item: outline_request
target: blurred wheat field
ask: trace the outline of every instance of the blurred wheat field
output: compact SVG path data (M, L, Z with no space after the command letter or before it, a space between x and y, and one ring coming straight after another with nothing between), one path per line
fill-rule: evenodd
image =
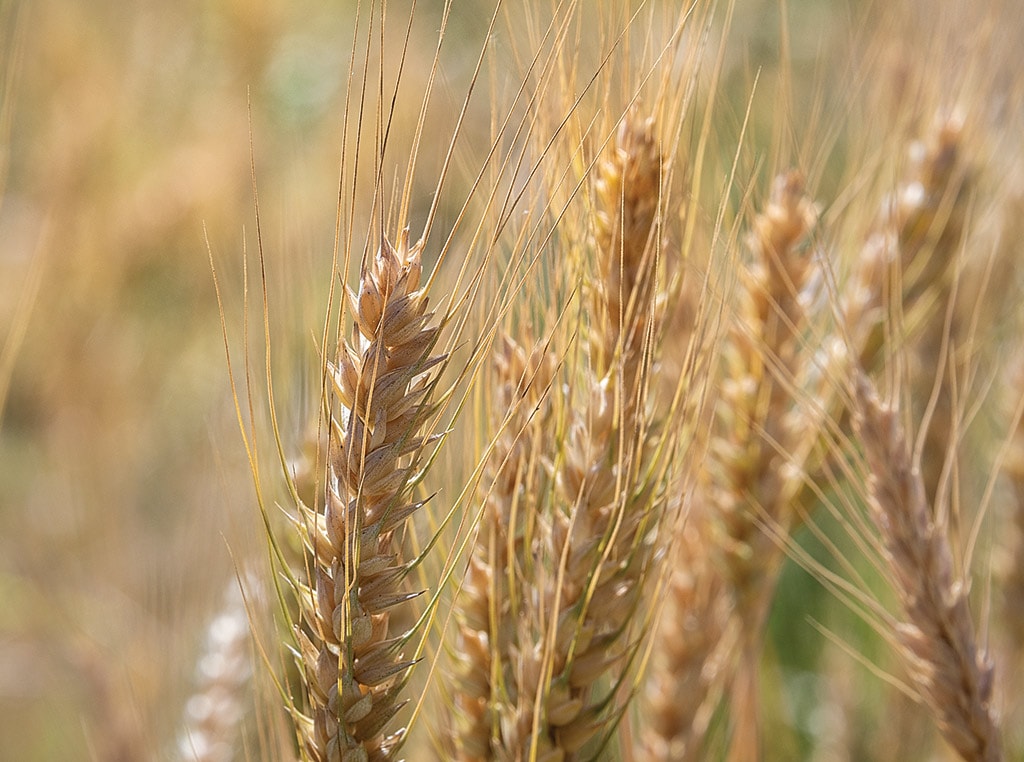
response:
M0 0L0 760L128 760L1024 760L1024 316L1019 256L1024 185L1024 19L1015 0L881 3L831 0L280 2L133 3Z

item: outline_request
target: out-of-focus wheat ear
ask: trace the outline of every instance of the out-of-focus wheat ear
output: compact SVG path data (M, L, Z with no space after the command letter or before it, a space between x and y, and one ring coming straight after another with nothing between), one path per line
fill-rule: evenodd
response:
M725 367L707 471L713 513L719 525L719 542L727 578L735 591L739 615L754 623L761 616L750 613L762 606L765 590L759 584L768 568L781 558L775 542L760 526L767 522L786 527L791 518L790 500L801 483L799 463L786 463L798 450L793 385L801 372L800 337L805 314L799 297L810 275L811 257L801 246L816 221L815 207L804 193L802 177L797 172L776 177L769 205L756 219L748 244L755 260L742 271L737 313L722 346Z
M535 684L520 684L518 693L541 711L530 739L531 752L566 760L590 758L609 737L623 708L614 679L608 682L636 647L629 625L639 601L649 550L641 540L659 512L653 429L647 407L647 380L652 335L658 335L654 305L663 164L653 122L628 115L595 170L593 252L596 274L585 281L585 298L591 307L587 329L590 363L581 375L566 422L566 443L556 474L560 504L553 512L548 540L550 556L557 567L539 604L547 614L538 646L542 668Z
M816 207L805 194L803 176L795 171L776 177L767 207L755 219L748 243L754 261L742 268L735 316L723 341L724 374L706 471L707 492L717 530L716 542L743 636L742 652L732 690L735 726L733 749L739 757L756 758L759 744L756 678L762 635L783 554L771 532L787 535L794 516L794 498L803 483L804 442L815 434L807 429L793 390L803 375L806 356L801 339L805 319L802 295L814 265L806 241L817 219Z
M242 757L235 752L241 745L241 725L245 712L252 672L250 648L250 624L238 582L233 580L225 592L223 606L208 627L203 651L197 666L197 687L186 703L183 721L178 740L178 759L189 762L229 762Z
M941 117L925 138L913 142L909 149L909 171L895 194L884 203L879 219L859 256L843 298L844 329L859 365L871 371L886 357L886 341L909 345L911 397L915 401L914 420L920 420L938 382L929 426L926 431L921 468L929 504L934 503L947 456L956 441L953 399L949 365L956 360L958 339L962 338L957 310L950 310L965 225L971 185L970 170L964 157L964 129L959 115ZM906 337L893 331L894 327L906 327Z
M644 700L642 733L634 757L659 762L694 762L705 758L704 741L726 672L722 660L731 654L736 629L730 615L731 604L724 580L716 567L711 552L713 540L705 510L693 504L681 517L675 533L676 540L664 562L671 566L654 639Z
M322 513L303 507L301 521L311 553L312 585L302 598L306 628L298 634L310 716L299 722L307 755L320 762L392 759L404 736L401 730L388 734L389 723L403 704L401 694L412 662L402 655L407 636L391 633L388 612L416 595L402 588L408 569L397 538L408 519L424 504L410 497L411 482L417 474L424 440L421 433L430 414L430 370L444 358L432 353L437 337L420 283L422 242L410 247L406 230L394 247L385 239L362 271L358 293L352 294L348 305L354 328L351 341L343 343L328 373L337 405L331 421L331 442L326 504Z
M815 745L809 757L809 762L853 762L862 756L859 747L862 739L858 738L858 708L863 705L853 665L847 654L838 647L829 647L820 659L821 665L819 672L828 678L821 682L819 697L819 721L814 731Z
M1012 504L1008 542L1010 549L1001 568L1000 580L1004 598L1003 605L1003 624L1018 652L1015 656L1019 659L1024 659L1024 418L1019 418L1011 436L1009 450L1003 465L1003 471L1009 484ZM1016 394L1016 405L1020 405L1020 399L1024 398L1024 362L1020 362L1009 386Z
M507 334L501 338L495 356L494 420L496 433L487 459L480 491L482 508L475 542L456 603L457 629L453 649L455 655L453 695L449 725L455 729L453 757L462 761L495 759L494 745L500 745L500 726L504 714L516 712L514 704L501 695L506 686L515 686L517 628L519 624L519 602L533 591L524 588L523 569L529 549L529 526L539 510L538 497L545 493L540 459L546 456L544 429L549 425L550 405L546 394L554 376L556 357L539 346L529 352Z
M940 121L926 138L912 143L909 150L910 166L906 178L893 195L885 200L880 213L857 259L842 297L842 309L847 335L862 367L872 371L883 359L884 329L895 304L906 314L930 290L943 287L952 276L951 267L964 224L967 178L961 155L962 126L959 119L951 116ZM935 309L936 299L930 299L929 309ZM903 289L894 293L893 287Z
M896 624L894 633L909 675L947 742L968 762L995 762L1004 758L993 704L994 670L985 648L978 645L968 603L969 578L957 572L946 526L938 522L927 500L921 475L912 460L897 409L882 404L870 382L862 374L857 380L854 425L865 454L868 471L868 508L885 549L890 581L901 602L905 620Z
M901 242L905 258L908 252L915 253L912 262L905 261L904 270L911 279L904 293L904 308L910 329L920 331L913 345L913 363L910 377L915 420L923 420L930 400L934 399L928 418L920 466L927 499L934 506L942 490L940 483L951 452L955 452L961 437L954 384L965 376L965 311L955 309L961 258L968 223L967 214L972 187L972 173L965 160L965 141L963 128L959 118L946 118L940 122L924 142L915 145L912 151L913 164L926 197L908 218L916 217L907 242ZM915 239L922 239L920 246L915 246Z

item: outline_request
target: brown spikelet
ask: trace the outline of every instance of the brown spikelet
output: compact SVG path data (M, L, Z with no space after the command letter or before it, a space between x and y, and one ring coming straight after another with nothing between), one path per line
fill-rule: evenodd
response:
M327 498L323 515L304 509L303 519L313 557L313 585L303 599L308 632L298 632L310 711L303 738L309 757L322 762L392 759L402 733L384 734L388 724L401 705L400 691L411 662L403 657L404 639L389 631L389 610L414 596L401 586L407 570L396 535L422 503L411 500L409 490L423 442L420 432L430 412L428 371L444 358L431 354L438 330L428 326L427 298L420 287L422 243L409 247L407 230L394 248L386 239L361 273L359 293L350 295L349 305L355 329L351 342L342 343L336 363L329 367L334 394L342 408L332 422Z
M895 634L910 676L947 742L968 762L999 762L1003 757L993 704L994 669L985 649L978 646L968 604L969 580L957 574L945 525L938 524L927 501L920 471L914 466L897 411L882 404L870 382L861 375L857 387L855 427L863 445L869 474L869 511L883 543L891 581L902 604L905 620L895 624Z

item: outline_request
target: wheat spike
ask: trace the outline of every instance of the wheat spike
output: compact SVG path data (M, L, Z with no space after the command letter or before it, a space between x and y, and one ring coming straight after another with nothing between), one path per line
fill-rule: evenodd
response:
M758 582L777 555L774 541L759 528L761 518L785 527L791 519L791 500L801 481L797 463L787 468L786 458L797 451L791 384L800 376L800 333L804 317L800 294L810 275L811 257L797 247L815 223L816 211L803 191L803 180L797 172L777 177L769 206L755 221L749 245L755 255L755 264L744 270L739 312L724 349L726 372L718 414L718 435L711 440L710 493L720 525L726 573L736 593L739 613L753 623L760 618L743 612L756 610L765 592Z
M909 173L893 197L885 202L880 216L859 257L843 297L844 328L861 367L874 370L884 358L887 327L892 330L894 315L901 314L908 331L913 363L911 371L912 399L916 400L915 419L921 418L925 401L931 397L936 374L942 377L940 390L926 435L921 467L929 503L934 503L949 448L955 439L949 365L955 358L960 331L955 310L952 314L953 324L947 332L946 311L954 289L957 258L965 226L970 173L963 155L963 125L956 115L940 119L926 137L911 144ZM899 332L894 332L895 341L901 341Z
M874 227L859 255L842 298L842 308L846 331L863 367L870 369L877 367L884 338L884 326L891 313L890 303L897 299L907 313L931 290L948 293L950 269L964 224L964 201L967 190L961 156L962 126L956 116L942 120L925 139L912 142L909 148L911 165L907 176L893 196L886 199ZM889 294L895 268L899 276L896 283L903 291L895 296ZM931 310L940 299L934 293L924 306Z
M718 530L717 540L724 572L735 601L734 611L744 635L738 675L743 680L733 688L738 722L744 724L735 737L757 746L756 673L761 634L774 591L775 578L783 556L774 537L762 527L766 524L784 535L793 522L793 500L802 484L801 441L808 436L800 420L791 389L803 373L800 335L805 317L801 296L812 270L811 256L800 247L816 222L816 209L804 192L804 180L798 172L777 176L767 208L755 218L748 245L754 256L753 264L743 269L737 314L724 343L725 374L710 453L706 487ZM740 756L757 753L747 748Z
M586 296L593 310L589 336L590 364L584 392L568 415L568 443L557 474L558 494L564 508L555 511L550 528L550 553L559 569L545 596L546 628L532 652L523 655L544 680L520 685L520 691L542 710L531 742L536 753L549 760L578 759L614 725L607 721L622 709L607 691L594 686L629 653L628 623L640 596L646 550L640 544L642 527L655 519L655 490L645 483L651 427L645 407L649 337L655 328L654 304L659 204L663 165L652 121L629 116L621 124L610 149L597 166L594 188L596 204L593 248L597 256L597 276L588 281Z
M458 628L453 649L456 656L452 725L456 728L453 757L463 761L501 758L499 719L516 713L517 696L506 694L507 688L514 688L520 607L523 597L531 594L529 547L530 526L541 508L535 501L546 491L540 483L546 470L540 461L547 452L543 439L545 425L549 425L550 405L546 392L554 375L556 357L539 346L529 353L510 336L504 335L495 356L496 391L493 412L499 428L487 458L481 492L483 507L476 539L457 603Z
M324 762L353 762L392 759L403 733L385 733L390 721L402 706L401 691L411 662L402 657L405 637L393 635L389 626L389 610L417 595L402 588L408 565L401 557L400 531L409 517L423 505L409 495L424 440L421 432L431 411L429 371L444 358L431 353L439 330L431 326L426 297L420 287L422 243L409 247L407 230L393 247L386 239L361 274L359 292L349 296L349 307L355 328L351 343L344 342L330 371L333 390L342 411L333 421L327 500L323 515L303 515L314 565L312 590L303 596L308 631L298 631L311 715L303 725L306 750L312 758Z
M978 646L968 604L968 580L955 577L953 556L945 527L934 520L919 470L914 465L896 409L882 405L871 383L861 375L857 384L855 427L863 446L869 472L869 511L884 544L891 581L901 601L906 619L894 629L907 669L947 742L968 762L997 762L1003 758L992 700L994 671L986 651Z

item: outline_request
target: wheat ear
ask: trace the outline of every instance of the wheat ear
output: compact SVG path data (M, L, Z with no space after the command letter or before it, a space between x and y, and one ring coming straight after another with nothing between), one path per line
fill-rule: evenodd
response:
M230 762L235 759L252 671L250 660L250 625L238 581L233 580L225 592L223 606L208 627L203 653L197 666L197 688L186 704L183 724L178 739L178 759L194 762Z
M885 325L891 314L891 303L899 303L905 313L926 293L942 283L949 274L949 268L963 225L963 204L958 202L966 190L959 156L962 128L958 120L950 118L940 122L927 138L911 143L909 150L911 162L910 170L896 192L883 203L879 216L858 257L842 298L842 307L845 329L862 366L870 370L881 360ZM892 285L902 288L895 298L889 293Z
M959 332L957 324L947 327L946 311L953 294L957 256L964 230L970 175L963 156L963 125L957 116L940 119L927 136L910 144L910 170L896 193L884 203L882 212L858 259L843 298L844 328L860 366L872 371L884 357L887 325L891 331L893 314L901 315L908 328L915 366L911 372L912 399L919 401L913 417L920 420L925 402L931 398L936 374L942 377L926 434L921 467L929 503L935 500L951 443L955 441L949 362L956 352L945 352L943 347L955 347Z
M663 164L652 121L628 117L621 123L610 149L596 166L594 247L598 277L588 280L585 297L591 306L590 363L583 392L568 415L568 442L557 473L558 491L563 507L554 512L550 529L551 553L558 568L544 602L547 626L530 662L540 667L525 672L521 693L534 698L541 711L531 741L535 757L553 760L578 759L585 746L606 738L615 724L608 721L622 707L593 687L628 651L626 627L638 599L645 554L639 544L640 528L653 517L653 492L640 476L650 469L644 458L651 429L644 413L649 337L654 328L654 293L659 209Z
M800 335L805 321L801 296L813 268L810 254L801 247L816 221L816 208L805 194L802 176L797 171L776 177L767 208L756 217L748 243L755 260L742 270L737 313L722 346L725 372L708 461L706 489L718 529L717 538L723 569L735 602L734 611L744 635L737 683L733 689L738 729L734 736L757 747L756 672L762 631L774 590L775 577L783 555L772 532L787 533L793 519L793 500L802 483L800 456L807 434L802 428L791 389L803 372ZM742 753L756 756L756 751L748 749Z
M322 515L303 509L313 564L313 589L302 595L308 629L298 631L310 711L301 728L307 753L320 762L354 762L391 759L403 736L401 731L385 735L386 726L403 704L400 694L412 662L403 659L402 649L408 638L390 633L389 610L417 595L402 588L409 564L401 558L400 531L409 517L424 504L409 495L425 440L420 433L431 411L429 371L444 358L432 353L438 329L431 326L426 297L420 287L422 242L410 247L406 230L394 248L386 239L361 274L359 292L349 295L349 309L354 323L353 340L342 344L335 364L329 366L331 383L342 412L333 418L327 501Z
M662 762L697 762L704 759L704 743L724 671L722 660L728 658L737 631L729 615L731 608L727 588L711 553L712 539L706 508L694 503L681 516L675 533L676 542L666 559L671 568L654 643L646 688L643 732L635 758Z
M914 465L896 409L882 405L871 383L863 376L858 377L854 425L863 446L869 472L868 489L869 512L882 539L891 580L903 606L906 621L897 624L895 632L904 661L924 703L929 707L946 741L968 762L997 762L1004 759L992 704L994 671L986 651L978 646L968 604L969 580L955 577L953 555L944 525L936 523L919 470Z
M754 263L743 270L738 313L723 346L726 377L722 385L722 402L717 411L717 435L711 440L710 493L722 530L721 542L728 577L736 593L739 613L753 623L761 618L747 613L759 608L766 591L759 583L767 567L780 557L773 539L761 529L762 523L776 523L785 528L790 520L790 501L802 481L798 470L786 465L786 457L796 453L792 387L801 370L799 333L805 320L800 296L811 272L811 256L799 247L816 221L815 207L804 194L802 177L796 172L777 177L767 209L756 218L748 246L754 254Z
M502 337L495 358L496 391L493 412L498 428L485 465L481 491L482 509L476 538L456 606L458 625L454 646L456 658L453 702L454 758L463 762L501 758L499 723L503 716L513 716L517 697L506 695L506 688L515 685L516 658L513 653L517 639L520 600L531 593L524 577L528 574L529 528L541 508L535 502L546 491L538 482L545 472L539 460L547 451L541 444L551 410L546 393L555 372L555 356L538 346L529 353L508 335Z

